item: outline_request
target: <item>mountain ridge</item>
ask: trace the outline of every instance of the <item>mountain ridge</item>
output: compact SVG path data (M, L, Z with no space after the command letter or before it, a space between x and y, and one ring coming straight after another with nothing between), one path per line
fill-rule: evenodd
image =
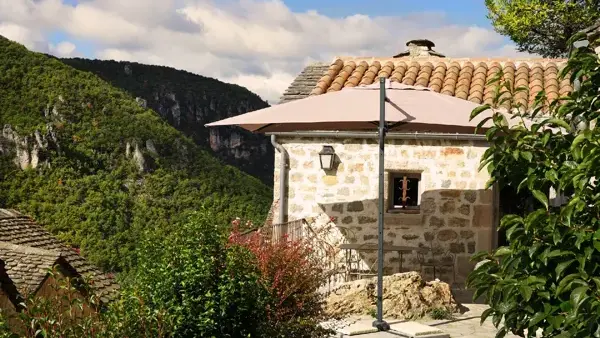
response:
M262 135L254 134L237 127L228 127L206 128L204 124L270 106L257 95L240 85L226 83L217 79L166 66L141 64L136 62L77 58L58 59L64 63L77 69L93 73L118 88L122 89L130 94L142 105L154 110L168 123L188 136L197 144L209 150L222 160L261 180L269 186L273 183L273 175L274 151L268 138Z

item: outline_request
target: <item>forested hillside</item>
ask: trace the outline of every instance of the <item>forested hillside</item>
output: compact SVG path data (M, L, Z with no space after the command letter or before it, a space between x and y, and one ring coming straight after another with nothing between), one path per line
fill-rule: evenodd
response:
M136 98L139 103L158 112L160 116L170 124L190 137L197 144L207 149L224 161L260 179L268 185L272 185L273 175L274 150L266 136L254 134L234 127L205 128L204 124L232 116L267 107L269 105L257 95L243 87L168 67L126 62L106 61L75 58L61 60L65 63L80 70L92 72L113 85L126 91Z
M0 207L14 208L31 215L70 244L80 247L82 254L103 268L116 271L126 269L132 263L130 254L147 228L155 232L167 232L180 224L189 212L209 208L215 216L215 224L227 224L230 219L237 216L262 222L272 199L271 188L252 177L231 166L225 165L165 121L154 111L146 108L130 94L113 86L91 73L77 70L52 57L31 51L0 36L0 199Z

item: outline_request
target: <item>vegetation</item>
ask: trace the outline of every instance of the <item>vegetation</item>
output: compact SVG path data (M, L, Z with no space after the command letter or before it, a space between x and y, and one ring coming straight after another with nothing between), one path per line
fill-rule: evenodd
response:
M429 315L432 319L437 320L450 320L454 318L453 313L449 310L447 308L441 307L439 308L434 308L434 309L430 311Z
M488 11L488 15L497 32L510 38L516 43L519 51L537 54L546 57L562 57L567 55L570 49L568 39L576 33L595 24L600 17L600 2L596 0L573 0L569 1L559 0L485 0Z
M69 278L57 273L59 269L53 269L49 272L57 282L51 286L54 291L43 296L29 295L19 305L23 308L18 312L12 312L5 308L0 315L0 337L6 338L29 337L33 338L44 337L104 337L108 338L157 337L169 337L171 324L167 322L168 318L165 313L152 311L135 292L130 289L124 290L119 300L111 304L109 308L102 310L102 305L95 296L90 285L78 278Z
M600 176L600 129L596 124L600 107L599 93L600 85L600 58L590 47L581 47L573 51L566 67L560 74L580 83L580 89L556 102L546 102L543 94L537 97L538 108L527 114L522 111L514 114L516 119L538 116L539 120L529 126L517 125L509 127L506 119L497 113L493 117L493 126L486 135L491 146L484 156L482 166L487 167L491 174L491 183L496 182L502 187L511 184L529 192L537 201L533 211L507 215L501 219L501 227L505 230L509 245L498 249L491 253L480 253L475 258L479 263L468 279L469 286L476 289L475 298L482 294L491 308L482 314L482 321L491 316L494 325L499 328L498 338L510 332L520 336L534 337L537 330L543 330L543 337L600 337L600 197L595 178ZM548 195L550 187L569 196L569 201L560 206L553 206ZM522 91L526 88L514 88L502 82L502 91ZM474 116L488 107L484 106L472 112ZM499 97L496 102L515 103ZM543 109L549 110L549 116L542 116ZM572 41L584 38L578 35Z
M205 208L212 210L215 224L228 224L236 215L262 223L272 199L272 190L256 179L218 161L164 121L153 111L142 107L128 94L111 86L93 74L76 70L53 58L33 52L0 36L0 127L10 126L20 138L16 144L10 140L10 130L0 134L0 207L14 208L32 216L67 243L80 248L83 255L106 270L119 271L127 270L136 264L134 252L143 234L148 230L159 237L179 227L191 212ZM40 162L36 169L20 170L13 162L18 150L23 154L35 153L36 148ZM136 147L144 161L143 165L134 158Z
M198 145L208 150L224 161L259 179L268 185L272 185L274 153L268 138L263 135L251 133L235 127L218 127L218 135L231 138L233 133L241 135L243 142L234 149L225 145L215 151L209 146L210 132L204 124L246 112L264 108L270 106L257 95L243 87L168 67L141 64L132 62L122 62L73 58L60 61L77 69L95 74L115 87L122 89L134 97L138 97L144 100L149 108L153 109L166 121L189 137ZM249 152L249 158L240 157L239 152Z
M266 242L257 247L258 237L253 236L243 239L238 231L229 235L222 227L214 225L214 216L208 211L193 213L188 222L171 232L159 247L155 239L148 237L136 252L139 257L139 263L135 271L127 276L120 299L101 312L94 315L80 316L80 309L97 303L93 297L83 301L75 295L79 292L68 282L60 285L58 289L69 290L58 296L47 298L38 297L29 299L25 311L20 315L6 317L12 328L23 328L19 334L25 337L36 337L38 333L51 337L292 337L305 338L328 337L331 332L318 326L317 321L321 316L321 298L317 291L322 279L318 261L306 243L298 241L283 241L273 244ZM8 337L11 333L6 325L0 331ZM67 306L60 308L61 301Z

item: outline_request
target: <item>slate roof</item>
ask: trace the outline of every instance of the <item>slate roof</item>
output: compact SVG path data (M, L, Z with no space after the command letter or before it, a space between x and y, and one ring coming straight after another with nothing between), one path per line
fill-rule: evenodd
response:
M303 98L308 97L311 92L315 87L318 82L329 68L329 63L318 62L309 65L299 74L285 92L281 98L280 103L284 103Z
M61 257L79 274L83 276L89 275L93 281L93 285L97 290L102 301L107 302L113 299L116 295L116 290L120 287L114 280L103 273L74 251L56 238L41 226L28 217L21 214L15 210L0 209L0 241L20 246L28 247L28 251L35 256L35 262L41 266L51 260L50 256L56 254L55 258ZM38 276L35 273L25 278L31 278L33 284ZM28 269L22 271L38 271L34 268ZM0 245L0 255L3 249ZM25 260L23 264L28 265ZM40 253L45 251L45 255Z
M4 263L4 269L20 293L24 295L26 294L35 293L42 284L51 268L56 264L60 257L60 252L40 249L27 246L17 245L5 242L0 242L0 258Z
M442 57L430 48L418 51L416 56L408 52L398 54L399 57L336 57L331 64L316 63L307 66L286 90L281 99L281 104L313 95L320 95L350 87L372 84L378 77L384 77L404 84L430 87L437 92L478 103L492 103L496 84L486 84L501 70L505 73L504 78L516 87L524 86L529 88L529 93L519 91L516 98L525 108L531 107L535 97L541 90L545 90L549 100L553 100L571 92L573 89L568 79L559 81L557 75L566 63L566 59L542 59L528 58L520 59L498 58L450 58Z

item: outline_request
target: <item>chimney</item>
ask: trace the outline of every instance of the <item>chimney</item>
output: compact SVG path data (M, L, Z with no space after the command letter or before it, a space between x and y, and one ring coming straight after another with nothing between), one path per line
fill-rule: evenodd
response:
M446 57L442 54L437 52L432 49L436 45L432 41L425 39L417 39L411 40L406 43L407 48L409 49L394 56L394 58L409 56L412 58L419 57L427 57L431 56L440 57Z

